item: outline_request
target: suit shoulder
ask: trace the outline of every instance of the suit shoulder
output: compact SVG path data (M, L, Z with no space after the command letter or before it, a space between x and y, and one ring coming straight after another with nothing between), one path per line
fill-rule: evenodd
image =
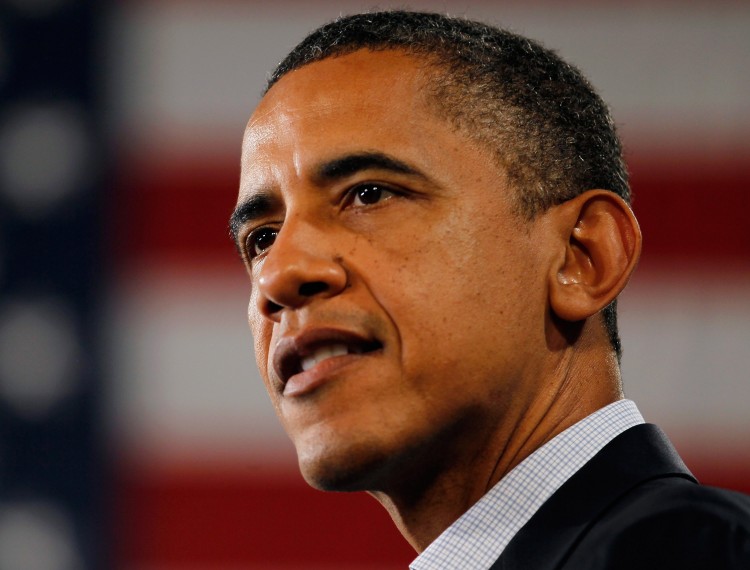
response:
M629 516L637 519L664 516L693 516L710 519L733 521L750 525L750 497L738 492L696 484L685 479L663 478L646 482L627 493L612 507L610 516Z
M750 497L731 491L698 485L683 479L668 478L649 481L626 493L593 524L574 552L571 568L598 568L615 569L635 568L750 569Z

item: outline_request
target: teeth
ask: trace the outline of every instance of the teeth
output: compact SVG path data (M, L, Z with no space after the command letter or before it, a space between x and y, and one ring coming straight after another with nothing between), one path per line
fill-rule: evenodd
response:
M334 344L318 348L314 353L303 358L301 362L301 367L303 371L307 371L322 361L332 357L345 355L349 353L346 345L342 344Z
M342 344L337 344L335 345L334 345L330 348L331 356L340 356L345 355L349 352L346 346Z

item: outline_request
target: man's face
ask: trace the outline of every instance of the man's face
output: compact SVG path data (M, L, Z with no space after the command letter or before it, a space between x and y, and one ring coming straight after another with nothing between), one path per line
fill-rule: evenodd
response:
M237 235L252 281L249 315L260 372L281 421L296 447L302 472L310 483L321 488L382 489L423 469L438 469L442 461L472 460L529 405L539 374L534 356L543 349L546 302L543 221L526 222L513 213L514 201L505 177L488 150L455 129L427 105L424 92L431 73L415 59L398 52L361 52L313 63L286 75L268 92L249 121L244 140L241 185L235 218L243 222Z

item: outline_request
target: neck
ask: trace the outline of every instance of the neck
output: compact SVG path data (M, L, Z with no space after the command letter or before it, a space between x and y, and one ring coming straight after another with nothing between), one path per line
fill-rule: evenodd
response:
M457 437L449 442L442 440L432 447L412 456L423 455L422 460L413 460L401 470L397 483L370 493L386 508L402 534L417 551L421 552L500 480L529 455L563 431L597 410L621 398L619 368L614 355L578 352L563 356L539 378L546 378L528 402L505 410L501 417L488 416L472 422L469 436Z

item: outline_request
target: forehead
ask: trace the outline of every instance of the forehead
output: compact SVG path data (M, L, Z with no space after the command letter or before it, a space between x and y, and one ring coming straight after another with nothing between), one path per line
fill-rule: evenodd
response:
M307 65L284 76L269 90L252 115L245 131L243 147L243 170L251 167L256 170L264 167L271 157L277 161L282 150L301 166L305 158L324 153L337 154L357 145L363 146L360 150L378 150L367 146L385 147L390 150L405 146L407 135L409 145L419 145L424 137L414 136L437 128L444 130L448 125L431 113L424 94L429 71L426 64L416 58L397 51L372 51L362 50L352 54L330 58Z
M331 57L306 65L285 75L272 87L261 101L249 122L248 129L263 124L269 113L277 112L280 105L290 111L297 109L314 109L321 113L334 112L351 105L365 109L386 106L396 111L410 108L423 102L422 88L429 73L428 64L421 59L396 50L373 51L363 49L346 55ZM403 97L394 98L397 93Z

